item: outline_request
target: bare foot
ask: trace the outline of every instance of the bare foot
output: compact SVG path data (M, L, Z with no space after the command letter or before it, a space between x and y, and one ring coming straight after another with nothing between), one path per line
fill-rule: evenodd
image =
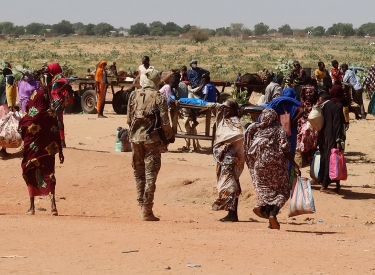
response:
M102 115L98 115L98 118L107 118L107 116Z
M51 215L56 216L58 216L58 212L56 208L51 210Z
M31 208L26 212L26 215L34 215L35 213L35 209Z

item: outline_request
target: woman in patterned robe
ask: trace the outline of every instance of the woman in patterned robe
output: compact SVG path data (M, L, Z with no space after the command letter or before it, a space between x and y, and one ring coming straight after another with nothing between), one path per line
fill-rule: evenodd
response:
M288 181L288 160L294 167L296 173L300 176L300 171L298 166L295 162L292 154L287 134L279 122L277 112L270 108L263 110L260 121L252 124L247 128L245 135L244 147L245 151L245 160L251 175L255 190L258 196L256 205L253 210L255 214L262 218L269 219L270 228L275 229L281 229L276 216L287 201L290 195Z
M231 99L222 104L218 104L214 103L209 105L216 107L217 112L216 123L217 128L213 148L213 153L214 159L217 163L216 170L217 180L218 198L213 202L212 207L213 210L227 210L229 215L219 220L223 222L237 222L238 220L237 210L238 204L238 198L241 192L239 178L243 171L244 167L244 153L243 149L244 129L239 118L239 105L235 100Z
M20 120L19 129L24 142L23 159L21 164L23 177L27 185L30 198L30 209L25 213L31 215L35 214L34 197L39 196L48 195L51 200L51 214L57 216L58 214L55 201L55 187L56 183L55 172L55 154L59 153L60 164L64 162L64 159L56 114L55 110L50 109L49 98L47 93L43 89L39 90L35 90L31 96L26 108L24 115Z

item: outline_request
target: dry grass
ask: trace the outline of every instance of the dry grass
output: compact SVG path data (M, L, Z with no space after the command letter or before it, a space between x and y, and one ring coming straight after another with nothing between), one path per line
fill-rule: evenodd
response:
M304 67L316 69L318 61L325 61L328 68L331 60L337 59L340 63L344 62L369 67L374 61L375 47L369 45L370 41L366 39L313 38L309 39L291 39L287 38L267 40L241 41L230 38L211 38L208 42L201 44L195 44L186 39L178 38L129 38L121 37L115 38L81 37L61 37L57 38L49 38L44 41L0 40L0 58L15 64L21 64L25 61L29 61L32 68L39 68L45 62L57 61L61 63L66 62L74 67L78 76L83 76L87 68L94 69L99 60L103 58L107 59L109 63L116 61L118 70L136 70L144 54L150 56L152 64L159 70L165 70L185 65L192 59L197 59L200 66L210 70L214 79L234 80L238 72L254 72L265 68L274 69L278 63L280 57L299 60Z

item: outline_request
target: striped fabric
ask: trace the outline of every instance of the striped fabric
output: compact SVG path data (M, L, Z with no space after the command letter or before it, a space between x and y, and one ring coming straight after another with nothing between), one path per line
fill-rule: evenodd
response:
M302 177L298 177L293 184L292 195L290 202L290 206L289 217L297 216L298 215L316 213L315 208L314 201L311 188L310 180Z

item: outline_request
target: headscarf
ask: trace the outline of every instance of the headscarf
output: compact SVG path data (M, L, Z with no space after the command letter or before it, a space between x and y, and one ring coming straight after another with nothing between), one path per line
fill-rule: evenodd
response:
M107 64L107 61L104 59L100 61L97 66L95 74L95 81L99 83L102 83L103 73Z
M51 75L53 76L51 77L55 77L57 74L61 74L62 73L62 69L58 63L54 62L55 63L51 63L47 65L48 70L49 70Z
M214 156L215 161L219 162L224 159L223 153L224 155L227 151L223 149L223 145L226 149L227 144L242 140L243 140L244 136L244 129L242 124L239 118L239 106L237 102L233 99L228 99L217 109L216 124L217 128L213 146L213 150Z
M265 157L261 149L268 146L264 144L270 144L272 138L275 134L280 133L275 136L281 136L281 132L285 133L278 119L278 115L275 110L269 108L265 108L262 112L260 119L260 123L262 123L262 127L258 127L259 123L254 123L250 125L246 131L244 145L246 162L248 163L258 158L263 158ZM276 156L276 154L283 154L283 148L280 148L280 150L274 152ZM287 143L286 146L290 146Z
M143 81L142 88L150 87L151 88L157 89L157 85L158 85L160 81L160 77L159 73L156 69L150 68L148 69L147 69L145 73L146 77L147 78Z
M316 103L317 99L317 93L315 87L311 85L304 85L306 86L302 86L302 90L300 96L302 106L310 112L314 104ZM306 93L308 92L313 92L313 94L311 98L307 98Z
M26 105L32 93L36 90L40 90L41 88L40 84L31 77L32 73L31 71L27 71L29 76L25 75L22 78L18 83L18 94L20 98L21 104L21 111L22 113L26 110Z
M337 102L342 102L342 101L344 97L344 91L341 85L334 85L330 90L331 99L330 100L336 103Z

